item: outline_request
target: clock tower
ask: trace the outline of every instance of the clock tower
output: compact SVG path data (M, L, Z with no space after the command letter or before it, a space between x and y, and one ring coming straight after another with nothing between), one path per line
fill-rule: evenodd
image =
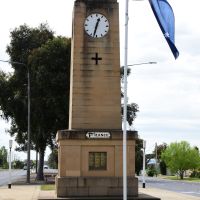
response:
M70 110L69 129L121 129L121 112L120 73L119 44L119 23L118 4L116 0L77 0L74 5L73 22L72 50L71 67L71 77Z
M57 136L59 160L58 175L56 179L56 191L58 197L70 197L77 196L81 197L102 196L122 196L123 191L122 176L123 176L122 169L123 165L122 152L123 147L122 140L123 136L122 131L121 106L120 67L119 28L119 9L117 0L76 0L74 4L72 30L70 92L69 125L69 129L58 131ZM138 183L135 177L135 142L137 135L137 131L127 131L127 160L128 196L138 196Z

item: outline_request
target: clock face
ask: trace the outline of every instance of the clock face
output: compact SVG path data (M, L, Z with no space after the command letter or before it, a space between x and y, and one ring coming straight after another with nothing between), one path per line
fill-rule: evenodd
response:
M88 35L95 38L100 38L104 36L108 33L109 29L109 22L107 18L103 15L98 13L94 13L90 15L86 18L84 25L85 30Z

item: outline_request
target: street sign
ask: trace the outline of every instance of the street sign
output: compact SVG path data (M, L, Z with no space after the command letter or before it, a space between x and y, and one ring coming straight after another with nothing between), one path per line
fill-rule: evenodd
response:
M86 138L91 139L110 139L111 137L111 133L109 132L87 132L86 134Z

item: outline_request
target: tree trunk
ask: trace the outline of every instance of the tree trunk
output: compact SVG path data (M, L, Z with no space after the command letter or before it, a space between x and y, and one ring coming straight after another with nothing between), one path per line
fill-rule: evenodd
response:
M38 172L38 150L36 150L36 175Z
M180 171L180 179L183 180L184 175L184 171Z
M167 167L165 162L163 161L161 161L160 164L160 171L162 175L167 175Z
M36 179L39 180L44 180L43 168L44 164L44 158L45 150L41 149L39 149L39 162L38 171Z

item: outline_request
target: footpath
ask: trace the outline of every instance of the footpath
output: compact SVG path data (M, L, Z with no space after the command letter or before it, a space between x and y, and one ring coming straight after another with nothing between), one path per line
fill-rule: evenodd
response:
M40 185L12 185L12 186L11 190L4 186L2 187L0 187L0 200L37 200L38 198L43 199L48 199L54 197L55 197L55 192L54 190L48 191L41 191L40 189ZM142 189L144 188L139 188L139 192L142 193L150 195L156 197L161 198L161 200L199 200L199 198L181 194L164 190L153 188L148 188Z
M180 193L174 192L169 191L155 188L139 188L139 192L142 193L152 196L160 198L162 200L199 200L199 197L189 196L191 195L185 195Z
M26 184L26 180L25 179L17 182L13 184L12 185L11 189L8 189L8 185L0 187L0 200L37 200L38 198L42 199L46 199L55 198L55 191L53 190L48 191L44 191L40 189L42 184L44 184L44 182L37 182L33 179L31 179L31 184ZM146 187L148 188L139 188L139 192L141 195L141 193L156 197L161 198L161 200L199 200L199 198L174 192L159 189L155 188L150 188Z

